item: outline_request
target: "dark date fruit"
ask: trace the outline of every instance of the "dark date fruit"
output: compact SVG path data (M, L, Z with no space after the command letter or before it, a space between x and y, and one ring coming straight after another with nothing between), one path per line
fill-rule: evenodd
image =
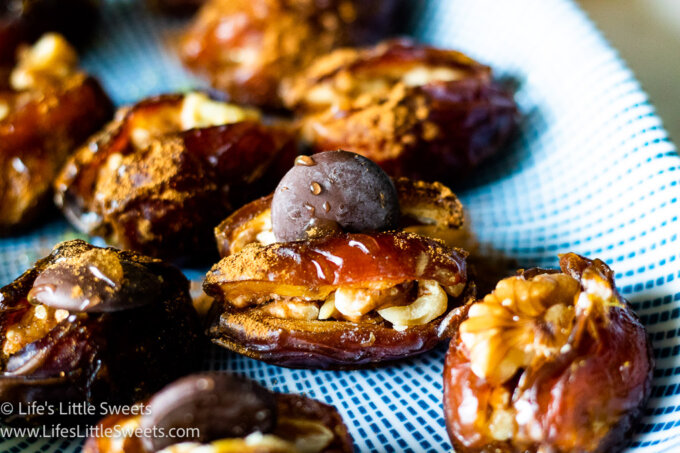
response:
M274 395L253 381L223 373L205 373L184 378L171 384L152 397L148 404L148 412L141 417L141 427L149 432L154 428L168 432L177 432L177 428L188 428L195 427L199 429L199 435L191 438L165 437L145 437L143 442L149 451L156 451L182 441L194 441L203 443L219 439L244 437L256 431L264 433L270 432L276 425L276 401Z
M35 401L50 404L77 402L126 404L148 396L173 379L191 370L195 363L200 331L196 313L193 309L187 280L177 269L158 260L134 253L94 247L79 239L59 244L48 257L42 259L11 284L0 289L0 401L21 404ZM22 421L22 415L18 412L4 417L7 422Z
M465 291L467 281L465 252L447 247L442 242L410 233L391 232L366 234L339 234L319 239L267 245L250 244L216 264L206 277L203 289L216 300L211 315L213 321L208 333L213 342L245 355L282 366L316 368L353 367L411 356L430 349L449 336L459 320L468 295Z
M291 81L284 84L282 91L285 104L300 116L303 137L318 151L339 148L364 155L379 164L388 174L451 184L470 174L471 170L500 150L516 127L517 108L512 96L492 81L491 69L460 53L417 44L405 39L387 41L371 48L359 49L340 49L318 59Z
M77 54L60 35L49 34L43 37L32 47L23 49L17 64L5 77L0 70L0 234L13 233L33 222L51 208L51 186L61 167L75 147L105 123L112 115L113 107L97 81L77 69Z
M185 95L166 95L144 100L129 108L121 109L116 118L103 132L93 137L68 160L55 183L56 203L77 228L89 234L104 237L110 244L155 256L176 259L204 260L215 252L212 228L230 212L247 202L272 190L279 179L291 166L297 151L295 136L287 128L261 124L258 112L211 100L198 92Z
M282 179L274 193L271 205L271 222L276 239L280 241L293 241L322 236L329 231L364 232L388 230L396 228L400 213L397 191L391 179L375 163L360 155L343 151L331 151L309 156L300 156L296 159L295 164Z
M653 370L652 350L647 333L628 304L616 290L612 271L601 260L590 260L570 252L560 257L561 272L533 269L500 281L493 292L471 306L449 348L444 371L444 408L448 430L454 449L461 452L511 452L538 451L567 452L601 452L618 451L624 447L650 393Z
M315 57L326 54L336 47L368 44L384 37L392 27L397 0L208 0L183 38L180 55L188 67L208 77L215 88L225 92L234 102L280 108L281 102L278 91L281 80L294 75L309 64Z
M272 393L252 381L223 373L212 372L191 375L168 386L155 395L145 407L142 416L128 416L112 415L101 421L100 426L103 430L122 425L128 428L128 434L118 438L108 436L90 437L84 445L83 453L113 453L121 451L128 453L149 453L166 448L163 452L178 451L186 453L212 451L222 453L349 453L353 451L352 440L340 415L335 408L304 396ZM170 427L200 428L201 439L192 438L189 430L173 431L188 437L176 438L153 436L153 433L169 433ZM139 427L152 437L138 437Z

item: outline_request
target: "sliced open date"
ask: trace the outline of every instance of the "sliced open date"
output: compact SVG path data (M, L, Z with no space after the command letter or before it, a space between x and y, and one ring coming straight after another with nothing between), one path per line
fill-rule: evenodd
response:
M53 404L75 402L126 404L147 396L171 380L193 368L200 334L197 316L192 307L187 280L179 270L158 260L134 253L94 247L79 239L59 244L48 257L42 259L11 284L0 289L0 400L15 404L33 402ZM18 411L3 418L9 422L22 421L22 414Z
M500 281L493 292L471 306L448 350L444 373L444 407L449 434L456 452L502 451L608 452L622 449L650 393L653 365L651 346L646 332L628 304L615 289L612 271L601 260L592 260L570 253L560 257L561 272L533 269Z
M214 342L240 353L272 363L292 367L349 367L408 357L432 348L451 334L461 316L466 297L467 274L464 251L447 247L440 241L405 232L387 232L366 234L340 234L319 239L267 245L250 244L238 253L224 258L208 273L204 286L206 293L215 298L209 335Z
M392 0L208 0L183 38L180 55L188 67L208 77L214 87L227 93L234 102L280 108L279 85L283 79L294 75L309 64L316 57L342 46L368 44L382 38L392 27L395 8L399 1Z
M369 49L341 49L319 58L291 82L285 84L282 91L286 105L300 115L303 137L318 151L340 148L364 155L379 164L392 176L404 176L431 181L436 180L451 184L468 174L470 170L499 151L515 128L517 111L512 95L493 83L490 69L460 53L416 44L408 39L386 41Z
M213 256L214 246L211 230L226 215L246 202L271 191L284 172L291 166L297 151L295 136L284 127L263 125L255 111L211 100L198 92L185 95L166 95L144 100L129 108L122 108L113 122L81 148L68 160L55 184L56 201L73 224L83 232L104 237L111 244L151 255L177 259Z
M112 115L113 107L97 81L77 69L77 54L60 35L49 34L45 36L33 46L23 48L18 61L9 73L3 74L0 69L0 175L0 234L12 233L32 222L51 207L50 197L53 182L63 164L76 147L92 133L100 128Z

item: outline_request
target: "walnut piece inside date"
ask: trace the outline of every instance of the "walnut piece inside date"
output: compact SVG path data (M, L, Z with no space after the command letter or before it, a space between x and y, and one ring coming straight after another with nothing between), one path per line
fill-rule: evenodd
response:
M560 257L561 272L534 269L500 281L493 292L470 307L447 354L444 376L444 405L448 430L455 449L462 452L501 451L577 451L600 452L616 450L623 446L650 393L653 364L650 345L646 332L627 303L615 289L612 271L601 261L587 259L574 254L567 254Z
M211 230L223 217L242 204L270 191L283 173L291 166L297 151L295 136L286 127L262 125L258 111L212 100L202 93L190 93L185 95L166 95L144 100L131 107L119 110L116 119L75 153L67 162L55 183L55 200L70 221L83 232L103 237L113 245L171 259L204 259L215 253Z

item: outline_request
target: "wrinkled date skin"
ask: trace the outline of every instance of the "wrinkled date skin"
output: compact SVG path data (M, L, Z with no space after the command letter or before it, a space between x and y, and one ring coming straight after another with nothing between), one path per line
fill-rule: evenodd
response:
M396 285L417 279L432 279L444 287L464 286L467 280L465 252L447 247L438 241L407 233L390 232L365 234L341 234L320 239L268 245L251 244L239 253L225 258L213 267L207 276L204 285L205 292L216 299L211 315L213 321L208 334L215 343L242 354L281 366L305 368L347 368L408 357L431 349L444 339L449 338L462 313L459 309L465 303L466 293L457 298L449 297L447 312L429 323L398 331L383 321L373 323L324 320L285 319L271 316L255 307L236 308L232 301L244 295L261 300L270 300L275 297L290 297L311 300L324 300L330 292L340 287L366 287L377 284Z
M47 31L56 31L66 35L70 42L80 42L91 30L96 22L97 10L95 1L91 0L3 0L0 4L0 65L13 62L17 48L21 43L31 42Z
M168 382L193 368L200 336L199 322L192 307L186 278L176 269L160 261L131 252L124 252L113 249L98 249L79 239L57 245L51 255L39 261L15 281L0 290L0 335L3 345L0 355L0 400L17 404L37 401L52 404L75 402L126 404L147 396ZM119 260L124 269L133 269L155 280L153 295L136 285L136 272L126 273L118 290L126 296L135 296L122 288L137 288L148 303L141 306L124 298L117 300L109 298L107 306L69 312L66 317L34 339L27 332L38 328L36 317L19 329L33 307L50 310L48 306L29 300L29 292L46 279L55 279L46 273L63 262L102 252ZM88 279L79 281L91 302L106 294L100 283L94 282ZM21 332L29 336L20 349L9 353L6 349L10 331ZM44 421L39 415L23 418L19 413L3 417L5 423ZM62 272L63 281L78 281ZM60 421L71 423L77 420L61 417ZM84 294L71 289L68 294ZM101 292L86 292L101 287ZM60 289L58 283L51 288Z
M444 233L455 232L463 226L464 219L463 206L453 192L441 183L430 183L402 177L393 180L398 195L400 211L399 227L406 229L415 228L420 234L446 240ZM268 195L247 204L230 215L214 229L220 256L225 257L237 252L250 243L258 242L258 235L271 232L271 206L273 195ZM454 245L451 241L447 241L447 245Z
M185 34L180 51L182 59L188 67L207 76L215 88L227 93L233 102L280 108L279 85L282 79L292 76L312 62L315 57L326 54L337 47L369 44L385 36L392 27L397 0L209 0L200 11L195 21Z
M420 45L405 39L385 41L375 47L362 49L341 49L318 59L290 83L286 83L282 89L285 105L300 115L304 138L318 151L340 148L364 155L379 164L390 176L406 176L416 179L452 183L498 152L508 140L515 128L518 114L513 96L493 82L490 69L457 52Z
M310 422L324 426L333 434L333 438L328 445L318 453L350 453L354 451L353 441L341 416L335 407L320 402L305 396L274 393L277 418L285 422L276 425L271 433L283 439L293 442L301 436L308 434L297 426L291 427L285 420L296 420L303 423ZM90 437L86 442L83 448L83 453L113 453L121 450L114 448L111 444L111 438L103 437ZM143 441L138 437L127 437L123 442L123 450L127 453L151 453L144 446ZM112 415L101 421L100 426L104 429L130 422L130 418L118 415ZM222 453L258 453L269 450L254 448L248 449L240 445L235 449L231 449L223 445L218 451ZM195 446L197 451L201 447Z
M460 331L452 341L446 359L444 374L444 407L448 430L454 449L461 452L530 452L543 451L566 452L609 452L623 449L650 393L653 365L651 346L646 332L627 302L614 289L613 272L600 260L590 260L572 253L560 256L562 275L569 275L578 282L573 323L566 343L549 359L539 359L525 368L519 368L516 375L501 385L476 375L469 351L463 342L465 323L461 324ZM493 438L490 427L494 425L492 414L499 401L499 390L510 395L506 416L497 418L496 425L512 426L507 439ZM537 276L555 275L559 272L533 269L518 275L521 280L529 280ZM599 299L604 293L609 299L605 305ZM579 306L590 298L594 304ZM498 344L490 337L487 344ZM469 309L471 314L476 304Z
M255 120L246 120L224 125L181 130L174 123L178 117L184 97L167 95L145 100L128 109L119 110L118 116L102 133L94 137L68 160L55 184L56 202L76 228L89 234L101 236L113 245L154 256L175 259L203 259L214 254L213 227L235 208L270 191L292 163L297 152L296 139L287 129L274 126L266 126ZM140 147L133 143L133 132L140 127L151 131L152 137L146 145Z
M20 228L30 223L50 204L51 186L61 167L73 150L92 133L102 126L113 114L112 104L96 80L83 74L75 74L57 85L33 90L14 91L0 83L0 103L8 106L8 113L0 119L0 235L16 232Z

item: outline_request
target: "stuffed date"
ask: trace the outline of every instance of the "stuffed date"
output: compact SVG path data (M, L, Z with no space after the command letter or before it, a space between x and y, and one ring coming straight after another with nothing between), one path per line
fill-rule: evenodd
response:
M51 186L61 167L75 147L103 125L112 116L112 105L97 81L76 68L78 59L74 50L60 35L47 34L31 47L22 48L17 64L0 82L0 234L11 233L33 221L37 216L50 207Z
M54 405L73 402L127 404L145 397L193 367L199 339L199 324L191 303L187 281L179 270L156 259L108 248L97 248L78 239L57 245L49 256L40 260L14 282L0 289L0 400L14 405L35 402ZM25 421L20 412L3 416L5 422ZM41 414L36 414L27 421L38 421Z
M181 48L181 55L187 66L209 77L214 87L227 93L234 102L280 108L279 87L281 80L294 75L318 56L323 55L340 46L368 44L384 37L391 27L395 0L209 0L199 12L197 18L184 37Z
M208 333L213 342L242 354L278 365L315 368L352 367L407 357L429 350L451 335L460 318L465 301L467 277L464 251L447 247L441 241L406 232L383 232L379 233L339 233L315 239L266 245L249 244L238 253L226 257L211 269L204 283L204 290L217 301L213 305L213 321Z
M517 112L513 97L492 81L491 69L460 53L417 44L405 39L386 41L374 47L362 49L340 49L319 58L309 67L282 87L284 103L300 115L303 137L317 150L341 148L364 155L381 165L390 175L450 183L469 173L471 169L498 152L514 130Z
M561 272L532 269L500 281L493 292L471 306L449 348L444 371L444 408L449 435L456 451L465 452L499 451L504 452L547 451L556 452L608 452L622 449L650 393L653 370L653 360L648 336L627 302L619 294L614 285L613 273L601 260L592 260L570 253L560 257Z
M461 245L460 235L464 220L463 207L454 193L447 187L440 183L432 183L401 177L393 180L397 194L399 206L398 220L396 226L404 231L411 232L443 240L449 245ZM250 243L271 244L277 241L272 226L271 209L273 194L269 194L244 206L222 221L214 230L220 255L224 257L237 253Z
M275 183L292 163L297 151L295 138L285 127L262 125L258 112L211 100L203 94L191 93L186 95L168 95L147 99L131 107L120 109L115 120L99 134L93 137L68 160L55 183L56 202L71 222L81 231L105 238L110 244L154 256L176 259L198 259L214 253L213 227L235 208L272 190Z
M247 379L223 373L212 372L188 376L169 385L152 397L148 404L141 404L143 415L129 417L113 415L106 418L100 423L100 432L122 426L126 427L131 434L116 438L101 435L89 438L84 447L84 453L113 453L121 451L128 453L149 453L157 451L168 453L350 453L354 450L351 438L336 408L304 396L274 393ZM181 433L162 437L161 433Z

